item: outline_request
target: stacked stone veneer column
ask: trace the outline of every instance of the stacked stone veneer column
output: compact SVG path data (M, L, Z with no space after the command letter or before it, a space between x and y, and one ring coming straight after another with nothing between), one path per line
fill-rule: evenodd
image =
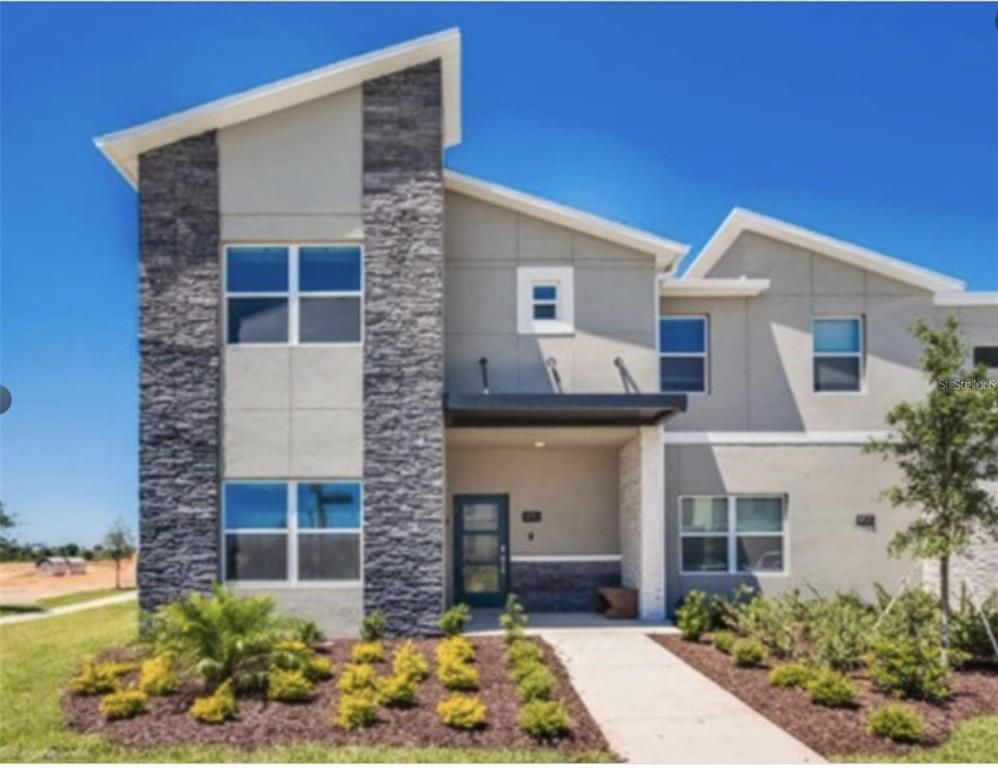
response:
M365 238L364 460L364 610L384 609L392 632L432 632L444 602L444 429L442 409L444 359L443 280L442 94L440 64L437 60L363 84L363 222Z
M190 590L205 590L218 578L219 546L220 381L220 292L218 158L215 132L209 132L142 154L139 163L140 247L140 519L138 583L141 608L151 609Z

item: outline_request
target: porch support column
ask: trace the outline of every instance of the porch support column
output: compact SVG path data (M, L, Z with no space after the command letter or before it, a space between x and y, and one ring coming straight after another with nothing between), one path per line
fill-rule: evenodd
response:
M639 614L642 619L660 621L665 619L665 583L664 456L663 434L660 426L639 427L638 434L620 450L620 509L622 568L623 585L639 590Z

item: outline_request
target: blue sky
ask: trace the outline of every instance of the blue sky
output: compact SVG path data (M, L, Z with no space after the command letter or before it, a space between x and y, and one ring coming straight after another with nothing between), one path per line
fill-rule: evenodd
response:
M973 289L998 290L998 40L994 5L460 5L3 5L0 16L0 379L14 394L13 408L0 418L0 494L22 523L17 536L30 540L95 542L117 515L135 521L137 504L137 231L135 194L90 144L92 137L352 55L457 25L463 33L463 144L447 153L448 166L629 223L699 248L733 205L745 206L963 278Z

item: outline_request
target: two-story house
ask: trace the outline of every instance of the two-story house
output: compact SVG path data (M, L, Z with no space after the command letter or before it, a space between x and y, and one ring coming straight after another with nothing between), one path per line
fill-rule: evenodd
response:
M739 582L774 590L811 585L823 591L898 585L918 564L886 557L886 542L907 518L880 499L893 471L861 448L894 402L924 393L916 345L906 330L914 318L958 314L979 358L998 367L998 296L966 293L961 282L818 234L736 209L681 278L675 275L683 244L443 169L443 150L461 141L460 36L449 31L342 62L99 138L99 149L140 194L140 599L145 609L220 580L242 592L266 595L334 632L353 630L363 612L383 607L396 631L429 631L446 604L498 605L514 591L530 610L591 610L599 585L637 588L641 616L659 620L691 588L726 591ZM987 579L998 569L994 548L983 548L969 567Z

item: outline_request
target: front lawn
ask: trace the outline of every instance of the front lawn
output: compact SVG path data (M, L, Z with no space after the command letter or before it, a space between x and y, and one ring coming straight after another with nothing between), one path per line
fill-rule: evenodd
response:
M100 652L110 646L127 644L136 638L137 610L132 602L22 624L0 627L0 696L4 714L0 721L0 762L446 762L528 762L607 761L611 757L605 752L564 752L554 749L403 748L372 745L342 746L314 743L299 743L245 750L219 745L189 745L135 748L118 746L100 734L78 734L65 728L60 701L66 680L79 668L82 657Z
M840 761L865 763L872 762L941 763L998 763L998 717L983 716L968 720L957 727L947 741L939 747L924 749L917 749L904 756L862 755L854 755L838 758Z
M112 588L108 589L89 590L58 595L46 598L39 599L36 604L44 609L49 610L54 608L68 606L123 594L134 593L134 590L118 590Z

